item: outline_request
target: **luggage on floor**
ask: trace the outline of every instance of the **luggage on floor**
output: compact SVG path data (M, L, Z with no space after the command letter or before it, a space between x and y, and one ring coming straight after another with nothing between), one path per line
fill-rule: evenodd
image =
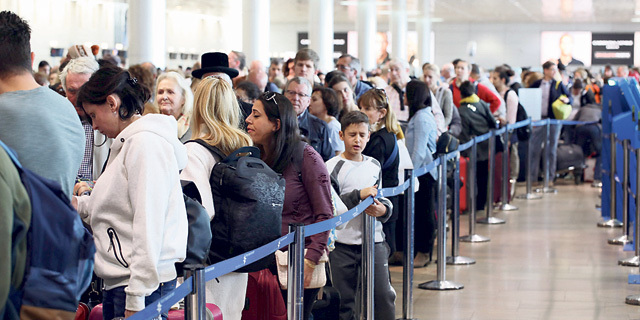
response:
M320 291L318 300L314 303L312 312L314 320L328 320L339 319L340 303L340 295L337 289L331 286L324 286Z
M495 154L494 179L494 190L493 188L494 193L493 198L494 203L501 203L502 201L501 196L502 198L502 167L503 155L507 154L504 158L507 162L508 170L508 174L506 180L510 178L511 171L508 163L509 161L509 157L508 153L501 152ZM511 185L509 182L507 191L510 198L511 195Z
M556 171L569 170L573 168L578 169L583 169L585 162L585 158L582 149L579 145L575 144L559 144L557 151L557 162Z
M468 173L468 165L469 159L461 156L460 159L460 188L459 199L460 213L464 212L468 209L467 198L468 191L467 187L468 183L467 181Z
M278 280L276 275L272 274L269 269L264 269L259 271L249 273L248 277L245 307L242 313L242 320L287 320L287 311Z

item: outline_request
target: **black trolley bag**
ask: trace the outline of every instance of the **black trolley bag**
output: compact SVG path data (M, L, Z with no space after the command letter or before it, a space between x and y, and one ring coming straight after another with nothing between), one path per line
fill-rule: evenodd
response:
M256 147L243 147L226 156L218 148L211 146L202 140L193 140L208 149L218 161L213 168L209 180L213 195L215 214L211 222L212 241L207 260L207 264L213 264L248 252L247 257L251 255L251 251L281 237L281 225L284 200L285 180L281 175L275 172L265 163L260 158L260 150ZM251 264L245 265L236 272L254 272L267 268L275 257L271 254Z

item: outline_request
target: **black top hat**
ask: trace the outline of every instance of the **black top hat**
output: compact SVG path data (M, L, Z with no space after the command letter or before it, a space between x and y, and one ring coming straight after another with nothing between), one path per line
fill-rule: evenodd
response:
M209 52L202 55L201 60L201 69L195 70L191 73L193 77L201 79L204 74L214 72L219 72L226 73L232 79L238 76L239 72L235 69L229 67L228 57L227 54L220 52Z

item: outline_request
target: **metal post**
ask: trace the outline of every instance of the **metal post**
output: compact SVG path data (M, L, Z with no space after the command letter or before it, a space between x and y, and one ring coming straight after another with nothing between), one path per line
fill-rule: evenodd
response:
M616 144L616 134L612 132L610 134L610 153L611 151L610 160L610 171L609 169L610 177L610 218L609 220L598 223L598 227L608 227L612 228L617 227L622 227L623 223L616 219L616 209L617 205L616 196L616 181L615 177L616 167L616 155L617 151Z
M184 314L186 320L193 320L206 319L206 309L205 286L205 270L203 265L184 265L184 275L185 279L191 279L193 287L191 293L185 297L185 310Z
M303 320L304 302L304 287L304 230L304 224L298 223L291 223L289 226L289 232L295 232L294 241L289 245L288 266L288 272L287 309L288 319L297 320Z
M438 235L437 258L437 280L434 280L423 283L418 286L419 288L429 290L458 290L464 288L462 284L446 280L446 196L446 166L445 155L441 155L440 159L438 186L438 200L437 202L438 208L437 212L438 216Z
M519 199L530 200L536 200L543 198L539 195L533 193L532 186L531 175L532 165L532 156L533 148L532 144L533 130L533 125L530 121L529 126L530 132L532 133L527 141L527 154L526 177L526 194L515 196ZM531 118L528 119L531 120Z
M629 179L629 140L625 139L622 144L623 146L623 172L621 184L622 184L623 198L622 204L623 222L623 231L621 236L616 238L610 239L608 241L609 244L616 245L624 245L632 241L630 234L629 211L628 197Z
M490 238L476 234L475 232L476 216L476 194L477 190L476 179L476 172L477 146L476 137L472 137L474 142L471 147L470 159L468 163L467 178L467 191L468 205L470 210L469 217L469 234L460 238L460 241L465 242L477 243L478 242L486 242L490 241Z
M452 243L451 256L447 257L446 261L448 265L464 265L475 264L475 260L471 258L460 256L458 255L459 249L460 219L460 208L459 204L460 192L460 172L459 163L460 155L458 154L455 158L453 177L454 179L454 184L452 198L452 202L451 233Z
M361 300L363 309L361 314L365 317L363 318L369 320L374 320L374 265L375 225L375 217L369 215L364 212L360 214L363 216L363 226L362 253L361 257L362 269L362 288L361 292L362 296Z
M545 149L544 153L545 158L543 164L544 176L543 185L543 189L537 189L536 192L549 193L557 193L557 189L553 188L549 186L550 178L550 164L549 164L551 152L550 139L550 122L548 118L545 127Z
M510 148L508 147L510 139L510 134L508 126L504 134L504 149L502 157L502 175L501 198L501 204L498 210L503 211L514 211L519 209L515 206L509 203L510 194L509 191L510 180L509 173L509 164Z
M493 207L494 177L495 153L495 130L491 130L491 136L489 139L489 151L488 168L487 197L485 208L486 216L485 218L479 218L476 223L487 224L504 224L505 220L498 218L492 216Z
M413 169L405 169L405 178L410 181L409 187L404 194L405 207L404 218L404 233L405 237L403 263L403 320L409 320L413 319L413 283L414 229L414 199L415 181L413 175Z
M636 158L636 194L634 195L635 199L635 235L634 243L635 251L635 255L631 258L620 260L618 264L625 266L631 266L640 267L640 222L640 197L637 195L640 194L640 148L635 150Z

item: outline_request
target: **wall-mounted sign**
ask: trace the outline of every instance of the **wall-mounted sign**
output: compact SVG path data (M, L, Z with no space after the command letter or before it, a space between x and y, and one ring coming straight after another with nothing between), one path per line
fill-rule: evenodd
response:
M612 64L615 65L633 65L634 61L634 33L592 33L592 63L600 65Z

